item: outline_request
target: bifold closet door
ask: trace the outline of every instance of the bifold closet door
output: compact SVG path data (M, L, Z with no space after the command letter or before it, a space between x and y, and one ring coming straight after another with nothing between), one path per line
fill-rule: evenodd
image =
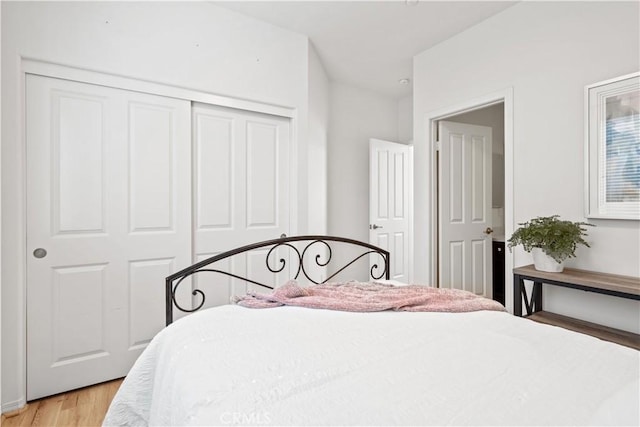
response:
M204 104L194 104L192 114L192 126L194 161L194 261L199 261L244 244L273 239L290 232L290 120L287 118ZM205 307L229 303L230 296L245 293L252 285L213 273L201 273L194 280L193 285L204 291L207 296ZM234 265L223 265L238 275L269 283L277 283L287 275L292 262L287 263L280 275L268 273L264 268L267 251L257 250L243 257L233 257ZM282 257L289 259L285 249L277 251L270 264L275 269L282 268L278 260Z
M145 346L164 325L164 277L191 263L191 172L190 103L186 101L28 74L26 83L27 219L27 394L28 400L124 376Z

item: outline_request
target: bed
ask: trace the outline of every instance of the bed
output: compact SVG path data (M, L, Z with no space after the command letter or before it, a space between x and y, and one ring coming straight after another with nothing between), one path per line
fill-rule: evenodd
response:
M166 278L167 327L158 333L131 369L109 408L103 425L595 425L640 425L640 352L585 335L515 317L502 310L475 310L457 313L391 310L360 312L308 308L286 304L273 308L257 309L231 304L200 310L206 297L201 289L191 290L194 274L218 275L270 289L249 292L251 298L264 295L268 303L281 303L272 297L281 288L218 267L231 257L247 257L247 253L266 253L265 267L271 276L281 278L283 271L308 288L321 287L352 269L364 262L372 283L386 292L398 292L389 279L390 254L383 249L355 240L326 236L296 236L252 244L213 257ZM189 308L179 301L179 289L187 283L194 300ZM351 249L347 258L335 254L334 245L348 245ZM174 310L193 313L174 322ZM337 258L344 263L336 268L330 263Z

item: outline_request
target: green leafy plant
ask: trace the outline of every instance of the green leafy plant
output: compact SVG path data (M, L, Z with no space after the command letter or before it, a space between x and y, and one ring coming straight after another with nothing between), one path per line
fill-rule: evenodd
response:
M560 220L558 215L554 215L547 217L538 217L524 223L519 223L520 227L516 230L508 241L508 246L511 250L512 246L522 245L525 251L529 252L534 248L539 248L559 263L570 257L575 257L576 246L580 244L591 247L584 239L587 235L585 226L593 226L595 225L583 222L575 222Z

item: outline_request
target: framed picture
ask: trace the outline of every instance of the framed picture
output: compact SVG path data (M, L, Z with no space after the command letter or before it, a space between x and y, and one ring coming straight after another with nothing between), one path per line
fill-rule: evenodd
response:
M586 218L600 218L640 220L640 73L634 73L613 79L585 86L585 156L586 162L585 175L586 187L585 192Z

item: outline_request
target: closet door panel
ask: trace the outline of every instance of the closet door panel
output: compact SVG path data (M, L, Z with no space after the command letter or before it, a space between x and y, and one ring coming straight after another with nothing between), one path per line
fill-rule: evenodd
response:
M289 154L290 125L289 119L227 108L195 103L192 112L192 129L194 152L194 208L196 213L194 235L195 259L199 261L232 248L257 241L273 239L289 232L289 173L290 169ZM194 278L193 286L204 291L207 296L206 306L228 303L230 295L242 293L248 289L247 284L213 273L203 273ZM264 254L251 254L245 259L235 259L230 267L235 274L251 278L257 264L264 266ZM272 274L253 278L273 283Z
M165 312L164 301L164 294L158 291L160 286L158 279L168 276L176 271L174 257L129 262L129 292L128 296L129 302L128 349L132 351L143 350L159 330L163 329Z
M51 155L52 159L51 181L53 185L53 208L54 234L70 234L105 231L104 194L104 135L103 120L106 113L105 98L79 93L57 91L52 94L52 104L53 116L59 118L52 125Z
M196 230L210 229L219 230L223 229L230 230L234 228L234 200L236 196L233 191L235 170L234 153L234 119L210 114L196 113L194 117L194 128L197 133L194 137L197 168L196 215Z
M252 229L270 227L277 228L278 216L278 195L279 149L278 128L277 124L262 123L248 120L246 125L247 135L246 141L247 147L247 199L246 203L247 221L246 225L247 229Z
M123 91L127 124L126 164L128 181L126 187L128 211L124 246L127 258L127 287L126 296L128 309L127 340L123 345L127 347L126 364L133 363L147 344L165 325L165 306L164 277L191 264L191 147L190 139L190 102L181 100L140 93ZM176 295L180 303L188 305L191 298L187 289L180 289Z
M26 84L27 218L27 395L29 400L124 376L147 342L163 327L164 299L164 277L171 272L189 265L191 260L190 102L28 74Z
M129 203L130 213L130 228L131 232L175 231L175 227L173 211L175 202L175 188L172 177L175 172L174 164L176 139L172 131L175 112L169 107L129 101L129 159L130 199Z

